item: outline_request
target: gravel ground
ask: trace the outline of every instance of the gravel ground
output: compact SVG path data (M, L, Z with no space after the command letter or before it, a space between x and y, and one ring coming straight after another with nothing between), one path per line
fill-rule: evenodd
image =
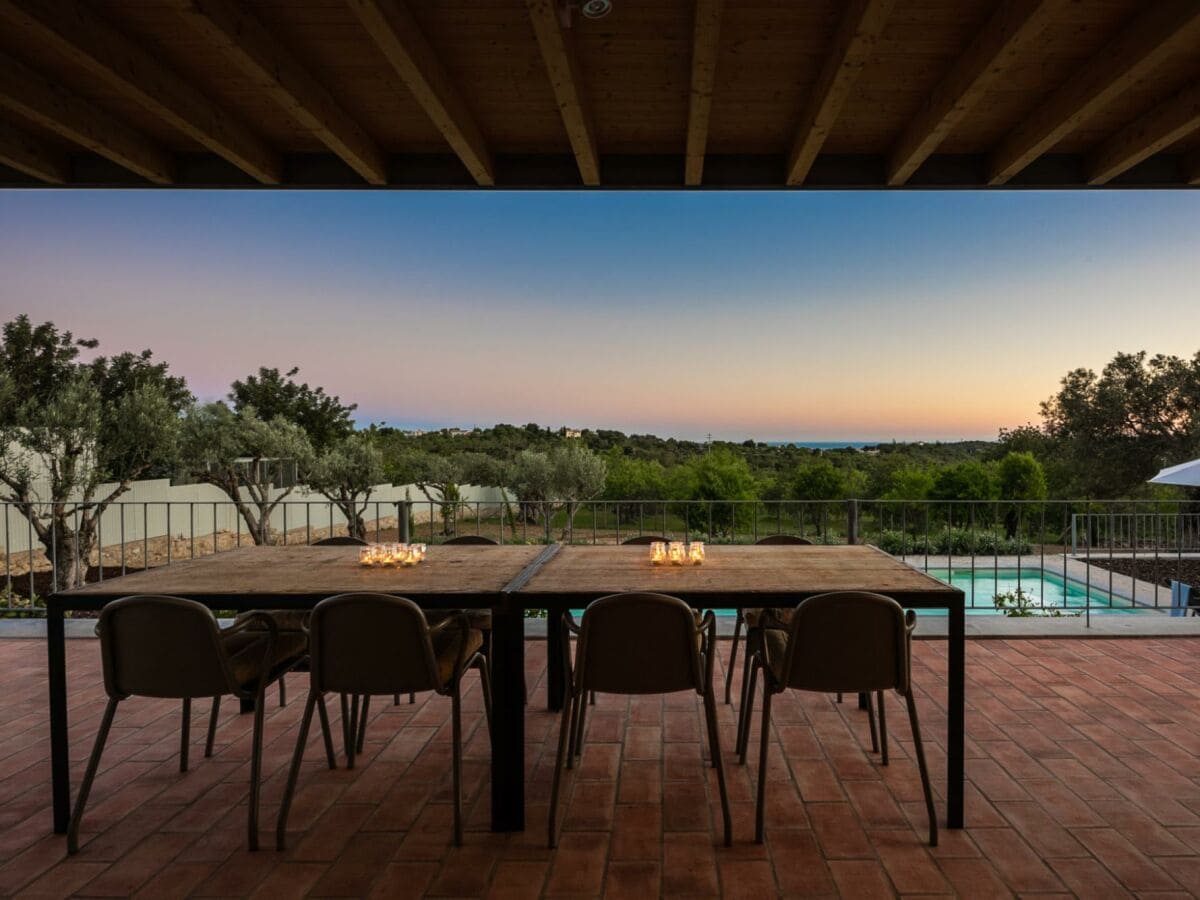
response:
M1200 586L1200 559L1190 558L1181 559L1170 556L1162 556L1157 559L1151 557L1100 559L1093 557L1091 561L1092 565L1143 580L1156 583L1168 588L1171 581L1180 581L1196 586Z

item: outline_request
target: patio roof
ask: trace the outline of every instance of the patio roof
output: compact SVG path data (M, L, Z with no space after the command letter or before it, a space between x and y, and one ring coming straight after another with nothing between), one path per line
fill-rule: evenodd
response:
M614 0L611 15L595 21L555 0L460 0L432 3L389 0L0 0L0 186L381 187L953 187L1179 187L1200 185L1200 6L1188 0L1007 0L811 0Z
M193 767L178 773L179 703L135 698L117 716L112 745L98 776L79 856L67 858L63 840L50 832L43 641L0 639L0 666L13 676L0 701L0 895L165 896L718 896L883 896L927 894L998 897L1040 892L1123 898L1144 891L1195 891L1200 883L1200 790L1195 775L1200 742L1200 691L1194 679L1196 639L983 641L969 642L967 830L943 831L938 849L923 841L924 814L902 706L890 699L894 757L885 769L871 753L864 714L823 694L781 694L773 717L767 843L751 844L756 759L743 766L727 755L736 846L721 848L714 778L701 759L702 717L694 694L630 698L601 695L590 719L582 764L568 783L560 848L547 851L545 830L557 718L539 702L527 706L530 830L520 834L488 832L488 750L478 685L472 676L465 698L468 831L463 848L450 847L448 774L450 700L425 694L413 705L377 704L358 768L327 771L314 744L302 771L293 814L291 850L247 852L244 829L249 718L225 705L213 759L199 758L207 704L195 706ZM69 641L72 715L78 728L70 759L78 777L103 708L98 641ZM943 794L945 644L918 640L913 671L938 795ZM303 705L297 698L281 709L272 690L267 716L263 840L268 839ZM545 642L530 642L529 686L538 695L544 690ZM720 704L721 741L732 746L735 712Z

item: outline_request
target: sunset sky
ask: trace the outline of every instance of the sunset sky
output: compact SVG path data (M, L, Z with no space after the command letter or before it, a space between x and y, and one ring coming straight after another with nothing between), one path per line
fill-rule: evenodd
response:
M533 422L696 437L820 440L995 438L998 428L1037 420L1038 406L1071 367L1099 367L1119 349L1191 355L1200 349L1200 194L1193 192L933 192L674 193L0 191L0 312L6 320L22 312L101 341L103 352L152 347L204 400L222 396L231 380L264 365L301 368L303 378L360 405L359 420L418 427Z

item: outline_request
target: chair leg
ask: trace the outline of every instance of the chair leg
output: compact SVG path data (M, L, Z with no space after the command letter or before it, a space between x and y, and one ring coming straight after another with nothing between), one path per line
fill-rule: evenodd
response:
M914 696L910 688L905 697L913 735L915 752L922 783L929 824L929 840L930 846L937 846L938 840L937 823L925 755L922 742Z
M572 754L574 760L580 760L582 756L588 703L586 699L581 693L578 705L575 726L576 731L574 736ZM594 697L594 691L589 693Z
M409 704L411 705L415 704L415 692L409 692Z
M343 750L350 745L350 710L348 696L342 692L339 696L341 715L341 724L343 744Z
M72 855L78 852L78 833L82 817L111 727L119 699L110 697L106 706L91 755L81 784L74 811L70 821L67 836L68 854Z
M754 659L753 655L759 643L758 631L747 628L744 640L744 653L743 672L738 718L738 734L736 752L742 753L742 734L749 731L748 719L739 710L747 705L749 695L753 692L751 683Z
M489 738L492 732L492 697L491 678L488 664L486 659L480 658L478 664L482 692L483 696L485 711L485 720L487 725Z
M843 692L836 692L836 702L840 704L843 702Z
M345 750L347 761L347 768L352 770L355 766L355 762L359 713L359 695L355 694L351 696L349 720L347 730L347 744Z
M213 754L216 733L218 722L221 698L217 696L213 698L208 728L205 750L205 758L211 758Z
M452 699L452 787L454 799L453 811L454 845L461 848L463 842L462 814L461 771L462 741L461 718L461 683L456 683L453 688Z
M589 702L593 707L596 703L596 695L595 691L589 691Z
M306 703L290 768L281 803L276 826L276 848L281 851L286 849L286 825L295 788L304 753L314 708L319 705L322 720L327 720L323 699L317 692L310 690ZM327 749L331 749L330 743L327 736Z
M393 706L400 706L400 694L397 693L393 695Z
M368 711L370 699L370 695L364 695L362 699L362 703L359 715L358 729L356 751L358 755L362 755L365 744L365 736Z
M742 765L746 765L746 760L751 727L751 719L753 712L754 696L757 686L757 679L759 667L758 661L755 659L750 669L749 679L740 715L738 746L739 760Z
M724 700L725 704L731 704L731 698L733 675L735 669L741 632L743 625L743 614L739 608L736 616L728 667L725 682L725 693Z
M336 768L336 759L329 720L324 695L318 692L316 701L322 732L328 768L332 770Z
M180 772L188 772L191 711L191 698L184 698L182 702L180 758L179 764Z
M557 809L565 758L568 754L568 746L574 731L574 722L573 711L576 705L577 698L568 695L563 705L555 767L552 782L548 826L548 844L550 849L557 847ZM566 761L569 766L569 756Z
M764 840L765 805L769 739L770 731L770 717L772 693L764 678L763 706L761 732L757 792L756 819L756 843L762 844Z
M732 846L732 824L723 761L720 746L719 732L717 723L715 695L711 684L707 684L704 696L704 702L709 735L710 754L717 772L718 786L721 801L725 841L727 847Z
M881 758L881 765L887 766L889 761L888 754L887 727L886 723L885 698L883 691L878 691L876 695L877 700L879 727L879 738Z
M265 692L259 692L255 699L254 719L251 760L251 778L248 817L249 850L254 851L258 849L258 814L261 778L262 758L262 747L266 701Z
M866 708L869 724L872 752L879 752L879 747L876 720L874 709L874 705L869 693L865 695L867 703Z
M278 680L279 698L279 705L281 708L286 706L287 702L285 675L281 675Z

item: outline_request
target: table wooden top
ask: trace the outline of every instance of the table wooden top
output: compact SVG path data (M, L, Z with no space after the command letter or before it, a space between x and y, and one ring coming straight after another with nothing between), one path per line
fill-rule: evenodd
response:
M714 545L706 545L706 562L700 566L651 566L647 546L564 546L534 574L520 591L531 606L543 597L583 598L624 591L656 591L703 603L719 600L726 606L768 604L772 600L794 603L818 593L843 590L866 590L885 594L912 606L945 607L962 603L962 592L869 545L807 546Z
M351 591L372 591L416 597L497 595L546 549L534 545L476 546L469 545L429 546L426 561L414 567L394 568L362 567L358 562L358 546L247 547L132 573L56 594L56 598L73 605L134 594L166 594L212 602L242 598L269 597L277 599L311 600Z

